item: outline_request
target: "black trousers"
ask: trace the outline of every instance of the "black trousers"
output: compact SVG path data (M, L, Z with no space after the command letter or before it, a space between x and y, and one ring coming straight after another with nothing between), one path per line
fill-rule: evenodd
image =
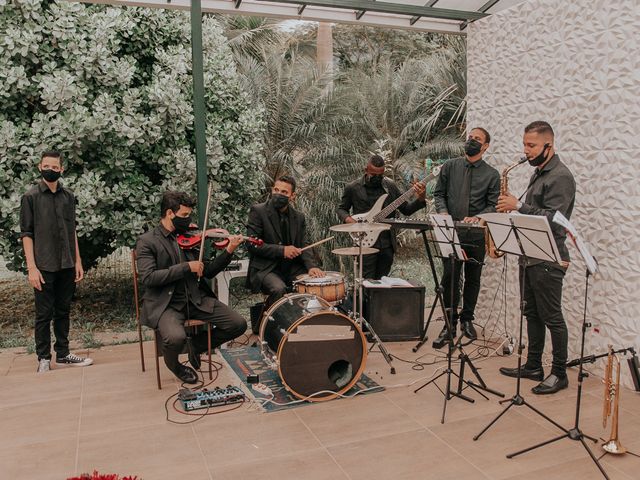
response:
M295 278L299 275L307 273L307 271L303 265L295 264L291 264L288 272L284 273L277 270L268 273L263 279L260 291L268 296L264 306L265 310L287 293L290 289Z
M72 299L76 288L75 279L75 269L71 268L53 272L40 271L45 282L41 291L34 289L35 299L35 342L38 359L51 359L51 325L52 321L55 339L54 349L58 358L66 357L69 353L69 337L70 321L69 316Z
M532 266L520 267L520 283L525 278L524 301L524 312L527 322L527 331L529 342L526 365L527 368L538 368L542 366L542 356L545 344L546 329L549 329L551 335L553 359L551 373L560 376L566 375L568 332L562 311L562 293L563 281L566 270L558 266L554 266L548 263L542 263Z
M389 247L381 248L379 252L375 254L363 255L363 279L373 279L378 280L384 276L389 276L394 259L394 249L390 245Z
M243 334L247 327L247 322L242 316L215 298L215 306L212 313L200 311L194 304L185 305L182 309L177 310L169 306L161 316L157 328L162 340L163 355L166 366L173 372L177 372L179 365L179 356L183 349L188 335L183 325L186 318L206 321L212 323L212 350L217 347ZM191 337L193 348L198 354L207 350L207 329Z
M484 235L479 233L467 234L459 233L459 239L463 249L471 261L463 262L443 259L444 270L441 284L443 289L443 296L445 308L449 311L453 310L452 321L453 327L457 326L458 316L458 307L460 300L460 282L462 270L464 270L464 282L462 290L462 296L463 302L460 314L460 320L464 322L475 320L474 314L480 288L480 282L483 263L485 256L485 246ZM451 303L451 288L452 282L454 291L453 305ZM453 272L451 267L452 261L454 265Z

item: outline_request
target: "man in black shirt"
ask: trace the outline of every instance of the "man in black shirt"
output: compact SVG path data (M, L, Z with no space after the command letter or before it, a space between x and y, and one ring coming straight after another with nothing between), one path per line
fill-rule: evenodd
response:
M264 244L260 246L249 245L250 260L246 285L255 293L260 292L270 295L264 305L265 310L287 292L296 276L307 273L313 277L320 277L325 274L316 264L311 249L302 250L306 243L306 224L304 215L291 205L296 196L296 183L293 177L285 175L280 177L273 185L270 199L263 203L256 204L251 207L247 224L247 235L264 240ZM256 334L258 325L252 326Z
M527 320L527 329L529 344L526 363L522 366L521 377L543 381L531 390L536 394L551 394L568 387L566 371L568 335L567 327L562 314L562 290L564 276L569 264L569 254L565 244L566 234L564 228L552 221L557 210L569 219L575 203L576 185L573 175L555 152L553 128L546 122L536 121L526 126L523 139L524 152L531 166L537 168L530 180L524 203L511 194L500 196L497 207L498 212L518 211L523 214L547 216L563 264L532 259L520 267L520 282L525 281L524 300L524 314ZM553 350L552 372L545 378L542 363L546 331L545 326L550 331ZM519 369L502 367L500 373L517 378Z
M136 246L137 266L140 280L145 289L142 299L141 319L142 323L157 330L162 340L163 356L166 365L181 381L192 384L197 383L198 377L194 370L180 363L178 358L187 340L184 324L186 319L203 320L212 323L212 349L243 334L247 326L246 319L218 300L202 278L213 278L229 264L236 248L242 241L242 235L232 235L226 248L211 261L199 262L199 248L184 250L177 244L177 235L187 232L191 223L191 215L195 201L184 193L169 191L163 194L161 205L162 217L158 226L139 237ZM189 347L189 362L197 371L200 367L200 354L207 350L207 331L205 330L192 338Z
M443 164L434 193L436 211L440 214L450 214L455 221L469 224L469 228L458 228L458 238L469 260L464 263L463 307L460 316L462 334L472 340L476 339L477 335L473 325L475 308L480 288L480 281L485 252L484 230L480 228L471 228L481 220L476 216L485 213L494 212L500 190L500 174L482 159L490 144L490 134L483 128L475 128L470 131L468 140L465 144L465 156L452 159ZM462 262L453 261L445 258L442 283L445 308L451 313L452 335L456 335L458 316L458 306L460 295L459 287ZM448 332L446 324L433 344L433 348L440 348L448 341ZM452 306L450 291L452 281L454 286L454 297Z
M77 239L75 217L76 200L72 192L63 186L59 179L64 171L61 154L54 151L44 152L38 166L42 179L24 194L21 201L20 218L21 237L27 265L29 282L34 289L36 314L35 323L35 340L38 359L38 374L50 371L51 355L51 343L50 332L52 321L56 341L54 345L57 365L89 366L94 362L89 358L83 358L69 352L70 306L77 282L83 280L84 274Z
M389 194L384 202L383 208L390 204L402 194L399 188L391 179L384 177L385 169L384 159L378 155L372 155L367 163L364 176L346 185L337 212L339 219L345 223L355 223L351 215L365 213L369 211L382 194ZM377 254L363 255L363 278L378 279L389 274L392 266L397 245L395 231L388 230L381 233L373 247L379 250ZM398 210L406 215L410 215L425 206L425 186L421 183L416 183L414 188L418 198L400 205ZM395 211L388 217L395 218Z

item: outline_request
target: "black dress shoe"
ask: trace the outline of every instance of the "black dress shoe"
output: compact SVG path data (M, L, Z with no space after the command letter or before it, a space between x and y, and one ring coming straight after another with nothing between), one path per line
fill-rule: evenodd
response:
M520 377L534 380L539 381L543 380L544 376L544 371L542 367L533 369L526 368L526 366L522 366L520 370ZM518 377L518 368L513 368L501 367L499 370L501 374L511 377L516 378Z
M174 374L184 383L190 384L194 384L198 383L198 377L197 373L193 369L189 367L184 365L180 365L177 372Z
M550 374L538 385L532 388L532 392L535 394L552 394L557 392L568 387L569 382L567 376L560 377L554 374Z
M477 334L472 321L462 321L461 324L461 334L473 341L477 339Z
M449 339L449 336L447 327L445 325L441 331L436 339L433 341L432 346L435 349L439 349L441 348L448 343ZM456 333L456 327L454 326L453 332L454 330L453 336L455 339Z

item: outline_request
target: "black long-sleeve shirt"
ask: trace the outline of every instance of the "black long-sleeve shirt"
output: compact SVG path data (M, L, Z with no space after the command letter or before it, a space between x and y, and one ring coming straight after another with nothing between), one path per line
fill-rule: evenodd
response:
M41 180L24 194L21 200L20 217L21 238L28 237L33 238L35 263L39 270L50 272L56 272L62 269L74 268L76 259L76 245L75 241L76 229L76 202L75 197L71 191L65 188L58 182L56 191L52 192L46 184Z
M525 199L521 207L518 211L523 214L545 216L547 217L562 260L567 261L571 260L565 243L566 237L566 231L562 226L553 222L553 217L557 211L563 214L568 220L571 216L575 201L576 185L573 175L566 165L560 161L559 157L556 153L542 169L536 169L530 180ZM527 264L531 265L542 262L530 259Z
M466 209L461 203L463 196L462 187L464 183L465 168L472 168L469 196L468 216L472 217L485 213L495 212L500 190L500 175L498 171L481 159L473 163L469 162L465 157L457 157L449 160L443 164L433 193L436 211L441 214L449 213L455 221L463 220Z
M383 209L403 194L397 185L391 179L384 177L380 188L374 188L367 186L364 175L362 177L346 185L340 203L337 208L337 215L343 223L349 216L368 212L382 194L388 194L383 205ZM395 231L388 231L382 232L374 245L375 248L385 248L390 246L395 249L396 244ZM426 201L416 198L412 200L404 203L399 206L397 210L408 216L415 212L426 205ZM390 219L396 216L395 210L389 215Z

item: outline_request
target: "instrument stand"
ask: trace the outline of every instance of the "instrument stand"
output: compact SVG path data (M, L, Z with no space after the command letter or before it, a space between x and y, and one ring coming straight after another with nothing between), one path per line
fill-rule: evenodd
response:
M524 297L526 278L526 272L522 268L520 287L520 298L521 302L520 307L519 330L518 341L518 362L517 367L518 373L516 385L516 391L510 399L503 400L498 403L502 404L507 403L509 404L488 424L476 435L472 439L476 441L493 425L506 413L514 406L525 406L540 416L560 429L568 435L569 431L536 408L527 402L521 394L521 378L520 374L522 367L522 354L524 347L522 340L523 333L524 313L525 302ZM511 217L510 222L510 234L515 235L520 253L509 252L521 256L526 266L529 257L522 245L522 239L520 235L519 228L515 226L513 219ZM506 458L511 458L516 455L523 453L527 450L510 455ZM487 222L489 228L492 222ZM503 245L495 247L498 249Z
M581 431L579 426L582 389L583 380L587 375L583 370L583 361L580 361L579 366L575 419L574 427L561 435L533 446L508 455L507 458L511 458L565 438L580 442L600 471L606 480L610 478L609 477L601 464L592 451L586 443L585 437L597 444L596 438L587 436ZM588 298L589 280L590 272L586 269L585 284L585 290L581 342L581 352L580 356L581 360L584 355L584 351L586 331L591 325L586 320Z
M392 363L393 359L369 322L364 318L363 311L363 264L362 241L366 233L355 233L351 236L357 243L359 252L357 257L354 257L354 274L353 297L353 315L356 322L364 332L365 326L368 334L371 335L373 344L369 350L370 352L376 345L382 354L384 359L390 367L390 373L395 375L396 371ZM354 238L357 236L357 240Z
M455 396L472 404L476 401L472 398L467 396L462 393L465 385L471 388L487 400L489 398L479 390L483 390L499 396L505 395L487 388L478 371L462 348L461 335L454 344L454 338L451 319L452 309L445 309L442 295L443 289L438 280L429 247L426 242L430 262L433 270L436 286L436 295L441 304L448 334L447 368L435 377L413 391L416 393L430 384L434 384L444 395L444 400L441 423L445 422L447 402ZM456 262L463 262L456 253L455 232L454 227L447 224L443 227L448 231L447 239L452 251L448 256L451 272L450 292L450 305L454 306L455 284L453 278ZM464 379L464 370L467 363L470 367L480 384L475 384ZM461 361L459 374L452 370L452 358L455 350L459 352L458 357ZM446 387L444 391L435 383L441 376L446 376ZM452 391L452 375L458 379L457 390ZM424 240L428 242L425 235Z
M417 344L411 349L415 353L428 341L428 329L437 305L439 303L443 312L443 318L446 318L447 314L445 310L443 296L443 290L439 282L435 264L425 229L420 230L423 240L434 282L434 291L436 295L432 304L428 318L423 327L423 333L421 338Z

